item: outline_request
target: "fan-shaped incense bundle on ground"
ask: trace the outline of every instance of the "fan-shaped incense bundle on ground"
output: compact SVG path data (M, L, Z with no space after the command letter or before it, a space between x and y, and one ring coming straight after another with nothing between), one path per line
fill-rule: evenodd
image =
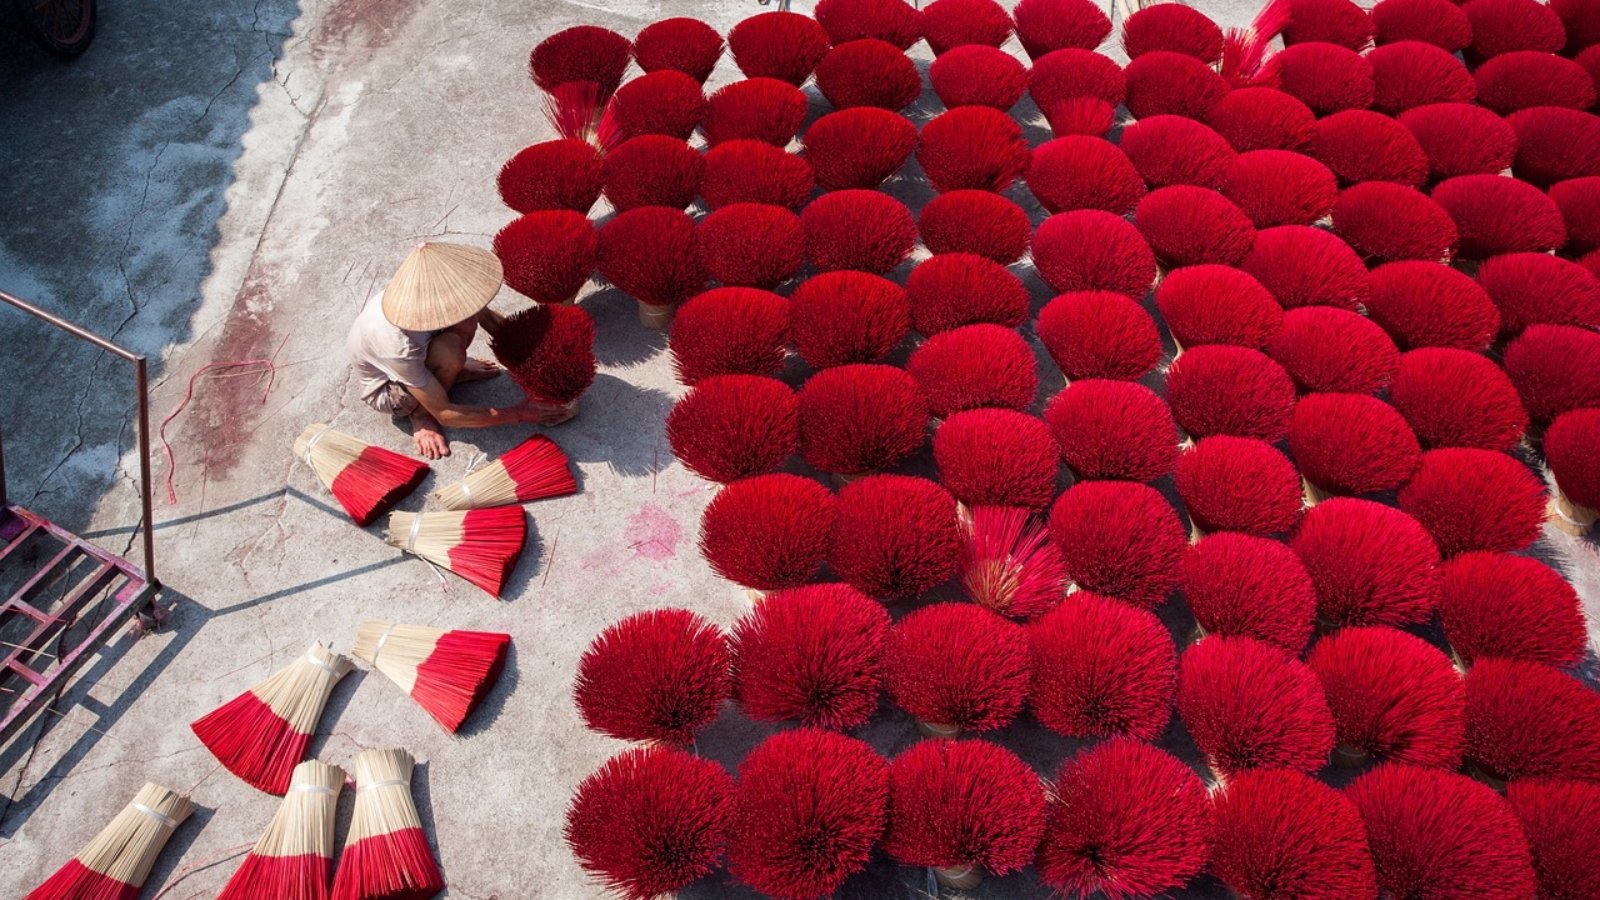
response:
M887 854L902 864L933 867L940 883L955 887L972 887L981 879L978 867L1002 876L1029 863L1044 825L1045 796L1037 775L1009 749L984 741L922 741L894 759L890 772L890 820L884 843Z
M1342 793L1302 773L1280 768L1242 772L1211 795L1213 830L1210 869L1227 888L1241 896L1291 896L1308 900L1376 900L1376 877L1360 812Z
M699 190L709 209L714 210L737 203L760 203L798 210L811 198L815 184L813 169L807 160L763 140L738 139L724 142L706 152Z
M705 509L701 522L700 551L715 573L750 590L761 591L798 586L810 580L831 549L838 512L836 498L826 487L811 479L787 473L774 473L743 479L723 488Z
M989 731L1009 725L1019 712L1027 695L1031 673L1029 639L1024 627L980 606L971 603L947 602L924 607L903 618L890 632L885 658L886 688L899 707L917 718L924 735L951 738L961 731Z
M1168 407L1157 394L1138 382L1097 379L1086 379L1073 382L1047 404L1043 415L1053 432L1063 460L1078 479L1121 479L1149 482L1171 473L1177 460L1179 438Z
M860 363L879 363L900 346L909 331L912 319L907 291L897 284L880 276L852 269L820 273L801 282L790 296L790 327L797 352L806 363L817 369Z
M453 572L498 598L523 549L527 528L524 511L515 505L473 510L413 513L397 512L391 515L386 537L390 544Z
M616 739L670 744L689 744L695 733L715 720L730 690L729 655L726 637L715 625L689 610L668 608L642 611L616 622L594 639L579 661L573 699L586 726Z
M676 404L668 415L666 434L674 456L690 470L712 482L726 483L778 469L798 446L797 404L793 390L777 379L748 375L725 375L702 379Z
M1157 115L1139 121L1125 129L1119 146L1152 189L1181 184L1220 189L1228 182L1237 154L1219 134L1199 122L1176 115Z
M287 794L260 839L219 895L217 900L326 900L333 873L335 817L338 796L347 775L341 768L309 759L295 768Z
M1400 261L1379 266L1369 273L1370 296L1363 302L1369 317L1387 332L1401 350L1423 347L1444 347L1477 352L1486 349L1500 329L1500 314L1489 294L1470 277L1448 266L1425 261Z
M887 42L902 50L908 50L922 35L921 14L918 9L902 0L822 0L815 5L814 16L836 45L862 38L873 38Z
M1157 490L1144 484L1114 481L1085 481L1072 486L1056 500L1049 517L1051 530L1072 579L1081 589L1106 595L1150 610L1162 605L1178 581L1177 568L1187 546L1187 537L1175 510Z
M1006 112L1018 101L1029 86L1029 72L1023 63L1008 53L994 47L968 44L957 47L936 59L928 69L929 83L947 109L967 105L984 105Z
M1416 144L1423 152L1433 179L1442 180L1464 175L1494 175L1511 166L1515 156L1517 144L1516 132L1504 119L1483 107L1462 103L1447 103L1417 107L1400 114L1398 122L1412 134Z
M225 767L258 789L280 795L288 788L293 768L301 762L325 705L336 683L354 667L349 659L316 642L307 652L260 684L191 724L192 730Z
M970 511L970 522L966 524L958 578L966 595L975 602L1003 615L1020 620L1036 618L1058 605L1065 596L1068 578L1060 553L1043 523L1034 520L1029 510L1015 507L975 506Z
M916 127L904 117L888 111L871 107L857 107L831 113L819 119L806 130L804 141L804 159L810 163L817 184L825 191L853 189L875 189L898 170L910 155L917 142Z
M613 757L580 784L567 811L564 837L580 865L618 896L636 900L659 897L683 888L716 869L723 855L732 808L734 781L719 763L671 747L632 748Z
M1034 262L1041 276L1052 288L1062 292L1106 291L1125 294L1129 297L1143 297L1155 280L1157 270L1155 258L1147 243L1132 224L1120 216L1098 210L1084 209L1052 216L1038 228L1033 247Z
M920 210L918 222L922 241L934 256L964 254L980 256L1003 266L1016 262L1028 252L1032 238L1032 226L1026 213L1010 199L986 191L964 190L944 193L928 201Z
M723 52L723 40L716 30L702 21L684 17L675 17L656 21L641 30L634 41L634 59L646 73L667 69L680 71L704 84Z
M1311 144L1315 131L1315 115L1305 104L1290 95L1269 87L1246 87L1233 90L1215 103L1204 121L1240 153L1263 149L1303 151Z
M562 85L576 82L595 84L603 99L610 96L620 83L630 60L632 45L625 37L611 30L591 25L577 25L552 34L539 43L530 54L530 74L540 89L549 92Z
M1415 135L1397 120L1371 110L1346 110L1317 120L1313 142L1306 152L1331 169L1345 185L1374 180L1388 181L1419 188L1427 178L1430 168L1430 158Z
M961 536L955 500L943 487L926 479L900 475L871 475L846 484L838 494L838 521L829 564L844 581L875 598L888 602L914 599L954 575L959 563Z
M502 633L450 630L380 621L371 621L361 624L353 654L381 672L415 700L448 731L456 732L494 685L504 667L511 637Z
M1280 441L1289 431L1290 420L1296 406L1296 389L1290 376L1281 366L1261 352L1244 347L1218 344L1201 346L1185 352L1170 365L1167 374L1167 400L1176 423L1193 438L1219 434L1258 438L1270 443Z
M1025 178L1030 189L1042 206L1053 214L1082 209L1095 209L1121 215L1131 212L1147 192L1144 180L1127 156L1118 146L1097 136L1072 134L1056 138L1035 148Z
M1251 349L1263 349L1283 325L1283 311L1269 292L1253 277L1238 269L1217 265L1200 265L1174 271L1162 279L1155 292L1156 305L1180 353L1186 348L1210 344L1231 344Z
M1556 496L1551 499L1551 519L1558 528L1576 535L1587 534L1600 516L1600 461L1597 457L1597 450L1600 446L1600 409L1577 409L1558 415L1545 433L1544 448L1546 459L1557 486Z
M736 623L729 642L734 696L744 714L757 721L775 723L796 719L806 725L840 730L858 728L876 713L882 684L884 646L889 637L890 621L883 605L845 584L818 584L770 593Z
M1343 629L1318 640L1305 661L1320 681L1337 730L1336 763L1359 766L1370 758L1453 770L1460 765L1465 732L1464 716L1465 702L1462 680L1446 656L1432 645L1408 633L1386 627L1359 627Z
M577 139L558 139L527 146L504 164L497 177L497 187L503 202L519 214L542 210L569 210L586 214L598 198L602 187L601 158L592 145Z
M1464 12L1457 5L1446 0L1382 0L1371 8L1370 16L1377 45L1383 45L1400 41L1425 41L1453 53L1462 50L1472 42L1471 24Z
M1191 769L1163 750L1128 738L1115 738L1064 762L1057 777L1044 838L1038 854L1039 873L1044 882L1068 896L1151 897L1185 885L1204 865L1211 822L1205 787Z
M1000 47L1010 36L1013 30L1013 21L1007 10L994 0L937 0L923 11L922 21L923 33L936 57L962 45L973 44Z
M593 382L597 370L593 349L595 330L593 320L585 310L577 306L542 304L521 311L505 319L491 335L491 348L514 382L532 399L541 403L567 407L575 413L577 401Z
M1170 719L1176 672L1176 656L1173 641L1165 626L1153 613L1095 593L1080 590L1029 625L1033 673L1031 703L1036 720L1053 731L1072 738L1127 736L1152 741L1164 732Z
M1338 181L1333 172L1317 160L1298 152L1267 148L1241 153L1231 166L1227 181L1221 188L1224 194L1245 213L1257 228L1270 228L1287 225L1310 225L1328 215L1338 196Z
M1181 718L1212 771L1219 777L1228 777L1251 768L1284 768L1313 774L1323 766L1335 744L1335 724L1316 673L1282 648L1246 637L1212 636L1190 646L1182 655L1176 701Z
M736 374L777 376L781 371L786 357L790 326L790 302L784 298L769 292L751 288L717 288L703 293L690 300L677 313L669 338L669 347L675 372L682 383L692 386L702 379L719 375Z
M925 337L972 324L988 323L1014 328L1026 321L1029 315L1030 296L1021 279L1005 267L1006 263L989 256L971 252L946 252L920 262L906 279L905 294L909 301L912 327ZM975 191L962 191L941 195L923 209L925 223L929 211L946 198L981 195L1003 204L1011 203L998 195ZM975 224L969 219L961 222L960 227L971 230Z
M1376 395L1392 381L1400 364L1399 354L1393 342L1380 327L1358 313L1326 305L1290 309L1284 316L1281 328L1265 351L1288 372L1302 392L1338 392Z
M1587 639L1586 622L1581 601L1573 586L1559 573L1538 559L1501 553L1471 552L1458 555L1440 567L1439 614L1452 652L1464 669L1481 656L1525 660L1557 666L1574 665L1582 659Z
M1173 115L1202 120L1215 103L1229 91L1229 84L1210 65L1186 54L1167 51L1152 51L1131 61L1126 68L1128 109L1138 120L1163 115Z
M153 783L145 783L128 806L121 810L104 829L46 881L28 894L26 900L87 900L137 898L157 858L173 832L192 812L189 797Z
M1189 549L1182 562L1180 586L1201 635L1217 634L1253 637L1299 655L1313 631L1317 596L1310 577L1296 552L1277 540L1223 531L1203 538Z
M1141 6L1122 21L1121 38L1122 45L1130 60L1154 51L1168 51L1186 54L1206 63L1218 63L1223 55L1224 38L1221 29L1206 15L1191 7L1180 3L1155 3Z
M1289 544L1301 558L1317 589L1318 620L1329 626L1364 625L1408 625L1425 621L1431 614L1438 583L1439 550L1423 526L1406 513L1372 501L1349 498L1335 498L1319 504L1307 513Z
M871 746L859 740L810 727L774 734L751 752L740 765L729 844L730 869L735 878L759 891L786 900L795 900L832 895L849 877L867 866L873 846L885 830L889 802L888 765Z
M569 469L567 458L554 441L542 435L534 435L491 463L467 475L461 482L439 489L434 495L446 510L458 510L507 505L569 495L577 492L577 484Z
M357 756L354 767L356 794L353 816L340 857L332 893L333 900L368 900L372 898L395 898L399 900L428 900L446 886L422 827L410 788L414 759L403 749L369 749Z
M618 213L654 205L681 210L693 203L702 182L706 165L705 156L679 138L660 134L645 134L629 139L606 153L602 167L605 196Z
M361 441L323 424L312 424L300 433L294 444L294 454L310 467L356 523L364 527L408 495L425 479L430 469L426 463Z
M1162 353L1160 336L1153 318L1134 300L1118 292L1106 290L1084 290L1063 293L1049 302L1040 313L1036 325L1039 340L1069 382L1084 379L1110 379L1137 381L1157 365Z
M1381 891L1388 897L1530 897L1536 895L1536 876L1522 827L1502 798L1489 788L1453 772L1389 762L1364 774L1343 790L1363 817Z

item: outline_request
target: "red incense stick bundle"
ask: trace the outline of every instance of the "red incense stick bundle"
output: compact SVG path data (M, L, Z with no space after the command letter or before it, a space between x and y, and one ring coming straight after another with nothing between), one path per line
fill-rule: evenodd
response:
M296 766L288 792L265 832L219 895L217 900L327 900L333 873L334 834L337 799L347 775L341 768L310 759Z
M294 451L297 458L305 460L355 522L364 527L412 492L427 476L430 468L426 463L358 440L322 424L308 425L295 441Z
M1156 896L1186 884L1202 867L1207 856L1210 816L1205 788L1194 772L1166 751L1129 738L1114 738L1065 762L1058 775L1038 863L1042 880L1067 895L1086 896L1098 893L1111 898Z
M156 784L146 783L131 801L104 829L46 881L27 895L28 900L135 900L159 855L175 828L189 816L192 808L188 797Z
M663 744L689 744L696 732L713 722L730 690L728 643L720 628L691 611L671 608L642 611L614 623L594 639L580 660L574 687L574 701L584 722L591 729L618 739Z
M258 789L280 795L288 788L293 769L305 757L305 751L333 687L354 666L349 659L316 642L307 652L260 684L191 724L192 730L225 767Z
M504 668L511 636L501 633L449 630L381 621L371 621L361 624L353 653L403 689L447 730L455 733L493 686Z
M445 888L445 883L428 843L409 787L415 760L403 749L370 749L362 752L355 760L356 797L353 815L333 885L332 900L427 900Z
M471 473L460 482L438 490L434 495L448 511L507 505L569 495L577 492L577 483L570 471L567 458L554 441L541 435L534 435L493 462Z
M521 554L526 537L527 525L523 510L515 505L454 512L392 513L385 538L390 544L453 572L497 598Z
M1044 825L1045 796L1038 776L1009 749L984 741L921 741L895 759L890 770L890 821L883 845L890 856L903 864L932 866L939 881L953 887L971 887L981 878L978 868L1002 875L1025 866L1031 858Z
M966 526L958 577L963 590L970 599L998 613L1018 620L1028 620L1044 614L1061 602L1065 595L1068 577L1064 562L1045 525L1033 518L1029 510L1017 507L977 506L970 509L970 522Z
M613 757L580 784L567 811L564 838L581 866L616 895L634 900L659 897L681 889L716 869L723 855L732 808L733 780L720 764L671 747L633 748Z

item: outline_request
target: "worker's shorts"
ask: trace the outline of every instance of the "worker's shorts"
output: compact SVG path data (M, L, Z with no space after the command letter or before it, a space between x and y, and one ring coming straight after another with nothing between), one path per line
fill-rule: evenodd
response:
M417 411L419 404L416 398L407 387L397 382L391 381L386 383L383 390L368 399L369 405L377 411L399 418L408 417Z

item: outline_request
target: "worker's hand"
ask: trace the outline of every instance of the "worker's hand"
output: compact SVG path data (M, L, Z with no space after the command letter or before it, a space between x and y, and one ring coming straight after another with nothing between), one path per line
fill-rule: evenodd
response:
M575 408L564 405L557 405L528 400L505 411L518 421L543 425L554 425L562 423L572 418L576 412Z

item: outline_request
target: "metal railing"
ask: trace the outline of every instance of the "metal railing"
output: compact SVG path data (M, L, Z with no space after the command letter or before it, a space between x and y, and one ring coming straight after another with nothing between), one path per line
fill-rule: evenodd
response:
M7 304L133 364L137 407L137 438L140 473L139 482L144 575L152 586L160 586L156 574L154 549L153 490L151 474L151 434L150 430L147 362L145 356L129 351L90 331L8 293L0 290L0 301ZM0 507L8 503L5 474L3 440L0 440Z

